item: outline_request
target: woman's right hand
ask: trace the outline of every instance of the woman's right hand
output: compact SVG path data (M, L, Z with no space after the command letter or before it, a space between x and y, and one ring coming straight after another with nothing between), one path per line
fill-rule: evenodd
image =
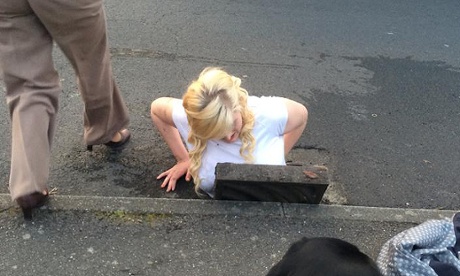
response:
M161 189L166 187L166 192L173 191L175 190L176 184L178 179L184 175L186 175L185 179L186 181L190 181L191 180L191 176L189 172L190 163L189 159L185 161L180 161L170 169L158 175L157 179L165 178L161 185Z

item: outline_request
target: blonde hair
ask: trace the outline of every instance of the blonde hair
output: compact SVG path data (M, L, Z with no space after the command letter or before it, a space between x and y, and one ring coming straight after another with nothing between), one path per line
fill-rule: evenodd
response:
M190 173L194 180L195 186L195 191L199 193L200 180L198 174L201 164L202 155L207 145L208 139L223 139L233 128L234 120L233 116L234 112L240 112L242 117L242 128L239 137L242 143L239 153L243 157L245 161L249 163L253 161L252 155L255 145L255 140L252 134L252 130L254 125L254 115L248 108L247 103L248 93L245 89L240 87L241 79L230 75L221 69L213 67L207 67L201 73L198 79L191 83L183 97L183 106L187 115L188 122L190 126L190 132L188 136L188 142L194 147L189 151L190 161Z

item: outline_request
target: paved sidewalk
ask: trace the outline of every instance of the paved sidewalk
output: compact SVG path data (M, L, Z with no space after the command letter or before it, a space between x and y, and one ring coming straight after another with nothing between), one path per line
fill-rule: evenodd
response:
M24 222L18 209L11 202L9 195L0 194L0 237L1 242L0 275L264 275L274 263L280 259L290 244L302 236L327 236L341 238L353 243L375 259L382 244L396 234L425 220L450 217L456 212L447 210L398 209L331 205L315 205L175 199L73 196L53 196L48 206L36 211L33 222Z

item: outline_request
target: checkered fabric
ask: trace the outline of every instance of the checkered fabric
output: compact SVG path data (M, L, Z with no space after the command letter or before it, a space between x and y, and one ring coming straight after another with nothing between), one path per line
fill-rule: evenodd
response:
M415 227L406 230L400 233L385 243L380 252L377 261L379 268L384 276L397 276L401 275L408 276L455 276L460 275L460 261L458 257L460 246L460 213L457 213L453 219L431 220L425 222Z

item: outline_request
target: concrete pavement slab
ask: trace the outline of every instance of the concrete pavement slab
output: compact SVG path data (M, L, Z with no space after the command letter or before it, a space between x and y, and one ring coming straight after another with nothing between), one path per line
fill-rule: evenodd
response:
M270 202L251 202L181 199L53 195L48 205L36 211L33 222L24 221L18 209L7 194L0 194L0 251L0 275L264 275L282 256L290 244L303 236L312 237L324 236L340 238L355 244L363 251L375 259L383 243L398 233L428 219L450 217L456 212L451 210L429 210L330 205L289 204Z

